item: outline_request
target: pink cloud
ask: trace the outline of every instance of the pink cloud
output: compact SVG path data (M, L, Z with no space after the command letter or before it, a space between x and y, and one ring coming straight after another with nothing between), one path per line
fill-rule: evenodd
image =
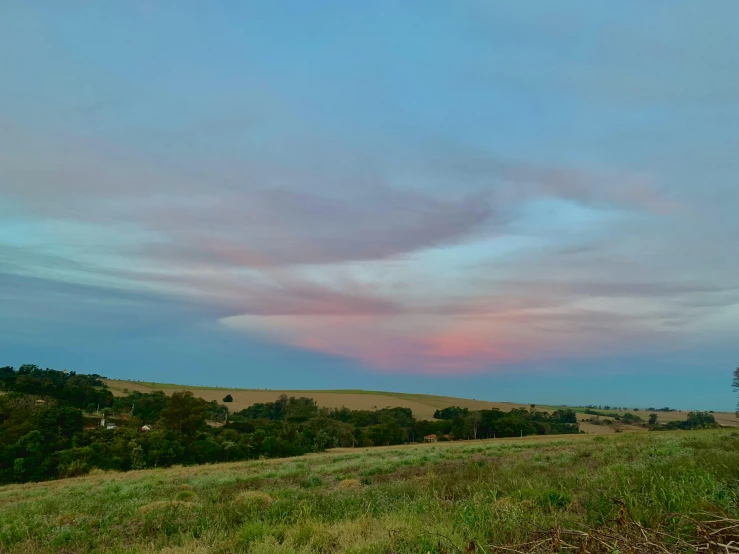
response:
M485 322L456 321L456 328L450 328L449 317L411 314L399 315L378 314L362 316L343 315L314 317L292 316L237 316L221 320L226 326L291 346L356 360L381 371L402 371L427 373L472 372L484 370L529 357L537 348L508 333L504 333L505 321Z

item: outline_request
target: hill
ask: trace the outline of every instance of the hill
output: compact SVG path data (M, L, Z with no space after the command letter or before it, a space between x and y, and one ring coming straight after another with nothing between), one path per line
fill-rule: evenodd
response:
M0 552L31 554L112 552L186 554L246 552L257 554L385 553L540 552L580 551L593 553L731 551L718 546L736 538L739 513L735 478L739 471L739 432L723 430L628 434L605 437L586 436L522 438L334 450L300 457L126 472L101 472L59 481L0 487ZM698 529L691 517L706 519Z
M128 391L151 392L155 390L161 390L170 395L177 390L189 390L195 395L209 401L221 402L225 394L231 394L234 402L226 404L230 411L235 412L257 403L272 402L283 393L289 396L313 398L320 407L336 408L346 407L354 410L367 410L400 407L411 409L415 418L429 420L433 419L434 412L438 409L455 406L476 410L497 408L503 411L509 411L515 408L527 408L529 404L490 401L433 395L359 390L267 390L193 386L148 382L107 379L106 383L115 396L123 396ZM619 430L644 430L641 428L625 424L616 426L595 424L589 421L595 418L590 414L585 413L586 407L575 407L581 429L588 434L611 434ZM672 412L657 412L660 422L677 421L685 421L688 411L674 411ZM713 414L719 424L725 426L739 426L739 422L734 413L717 413ZM621 417L629 412L646 420L651 412L644 410L631 411L606 409L600 411L607 413L618 413ZM537 406L538 409L553 412L562 406Z
M197 396L209 401L214 400L221 402L225 394L232 394L233 402L227 404L230 411L239 411L256 403L271 402L275 400L282 394L289 396L313 398L321 407L336 408L346 407L354 410L367 409L367 410L397 407L410 408L417 419L432 419L434 413L437 409L453 406L465 407L474 410L497 408L506 411L518 407L529 407L527 405L505 402L492 402L469 399L420 394L356 390L276 390L236 389L216 387L195 387L173 384L116 380L105 380L107 385L115 395L121 396L125 394L124 390L146 392L161 390L168 394L180 390L188 390Z

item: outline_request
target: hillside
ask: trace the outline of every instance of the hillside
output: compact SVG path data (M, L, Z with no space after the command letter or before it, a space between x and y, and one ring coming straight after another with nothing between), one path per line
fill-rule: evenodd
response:
M497 408L505 411L525 405L505 402L491 402L460 398L429 395L374 391L352 390L265 390L218 388L214 387L193 387L180 385L116 380L107 380L106 383L115 396L125 395L124 390L146 392L162 390L168 394L178 390L190 390L197 396L209 401L214 400L221 402L225 394L231 394L234 402L226 404L231 411L239 411L256 403L271 402L281 395L313 398L322 407L336 408L345 407L356 410L363 409L379 409L389 407L399 407L410 408L417 419L432 419L434 413L437 409L453 406L466 407L473 410Z
M87 476L50 482L0 486L0 552L23 554L79 553L182 554L188 553L323 554L510 552L558 552L561 539L592 553L725 551L718 546L731 540L739 520L735 477L739 471L739 433L732 430L621 434L613 437L538 437L371 448L339 449L300 457L125 472L95 472ZM716 521L704 523L699 535L690 517Z
M336 408L345 407L355 410L370 410L391 407L411 408L416 419L432 420L435 410L453 406L465 407L471 410L491 409L495 408L505 411L530 405L505 402L496 402L434 395L355 390L263 390L214 387L195 387L183 385L109 379L105 382L115 396L123 396L126 391L151 392L155 390L161 390L168 394L181 390L188 390L205 400L221 402L225 394L231 394L234 402L226 404L231 412L236 412L257 403L272 402L282 394L298 397L302 396L314 399L320 407ZM616 428L605 425L597 425L586 422L593 416L583 413L584 408L577 407L580 428L588 434L613 434ZM719 424L725 426L739 426L739 422L734 413L715 412L714 416ZM673 412L658 412L659 422L686 420L687 410ZM646 420L650 413L644 410L630 412ZM554 406L537 406L537 408L551 412L559 408ZM622 425L620 430L644 430L640 428ZM622 415L629 412L624 411L604 410Z

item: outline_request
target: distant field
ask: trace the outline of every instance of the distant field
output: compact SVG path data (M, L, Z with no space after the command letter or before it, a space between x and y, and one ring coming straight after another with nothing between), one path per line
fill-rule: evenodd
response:
M470 441L356 449L346 448L301 457L114 473L99 472L74 479L0 487L0 552L12 554L92 553L163 554L249 553L254 554L445 554L511 552L734 552L717 547L735 538L739 522L739 491L735 486L739 468L739 430L723 430L620 434L604 438L584 435ZM723 520L704 524L700 536L689 517ZM559 549L565 539L583 548ZM608 540L583 540L583 531Z
M282 393L291 396L301 396L313 398L321 407L339 408L344 406L351 409L379 409L389 407L403 407L410 408L417 419L432 419L436 409L452 406L458 406L476 410L483 409L498 408L505 411L525 405L502 402L490 402L459 398L428 395L354 390L315 391L299 390L262 390L192 387L177 385L108 380L107 384L115 395L124 395L123 390L147 392L162 390L168 394L180 390L189 390L208 401L213 400L220 402L226 394L231 394L234 400L227 405L231 411L239 411L256 403L275 401Z
M344 406L351 409L364 409L369 410L390 407L401 407L410 408L416 418L430 420L437 409L453 406L467 407L472 410L497 408L506 411L519 407L526 407L530 405L505 402L496 402L432 395L354 390L267 390L235 389L212 387L192 387L180 385L116 380L108 380L107 384L115 395L124 395L123 390L149 392L162 389L167 394L180 390L190 390L196 395L209 401L214 400L221 402L225 394L231 394L235 401L227 405L231 411L239 411L256 403L271 402L275 400L282 394L290 396L301 396L313 398L320 407L339 408ZM583 407L576 407L581 430L589 434L613 434L615 430L611 426L597 425L581 421L593 417L582 413ZM713 414L719 424L729 426L739 426L739 422L734 413L718 413ZM685 420L687 412L658 412L659 421ZM644 410L633 412L646 420L650 413ZM538 406L541 410L553 411L560 408L555 406ZM643 430L639 428L624 426L623 430ZM625 410L616 412L625 415ZM617 413L613 410L603 410L609 412Z

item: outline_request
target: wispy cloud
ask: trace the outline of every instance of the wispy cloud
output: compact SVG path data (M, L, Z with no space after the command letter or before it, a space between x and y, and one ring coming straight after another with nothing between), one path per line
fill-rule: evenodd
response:
M679 6L656 39L649 23L664 20L659 8L605 23L599 8L576 13L543 7L550 16L533 21L528 10L488 3L455 14L429 7L422 23L409 7L398 27L420 33L417 43L404 32L377 33L360 8L349 10L341 30L326 28L325 45L297 22L284 37L283 14L268 16L245 32L248 17L217 20L230 40L203 31L195 17L181 36L169 12L140 44L115 50L88 36L99 47L52 56L56 33L45 34L44 44L28 42L33 35L0 25L0 45L31 57L8 62L9 86L0 91L0 323L11 338L21 319L25 336L49 338L66 326L84 338L146 335L186 326L191 337L209 332L390 372L450 374L484 372L571 359L599 359L625 352L674 352L709 335L728 345L736 308L739 267L735 106L726 100L739 85L733 67L731 17L715 18L710 34L692 25L692 8ZM48 16L47 25L73 44L93 26ZM212 49L198 47L193 64L181 64L182 50L196 34L207 38ZM132 32L125 18L111 18L126 41ZM397 24L382 14L379 27Z

